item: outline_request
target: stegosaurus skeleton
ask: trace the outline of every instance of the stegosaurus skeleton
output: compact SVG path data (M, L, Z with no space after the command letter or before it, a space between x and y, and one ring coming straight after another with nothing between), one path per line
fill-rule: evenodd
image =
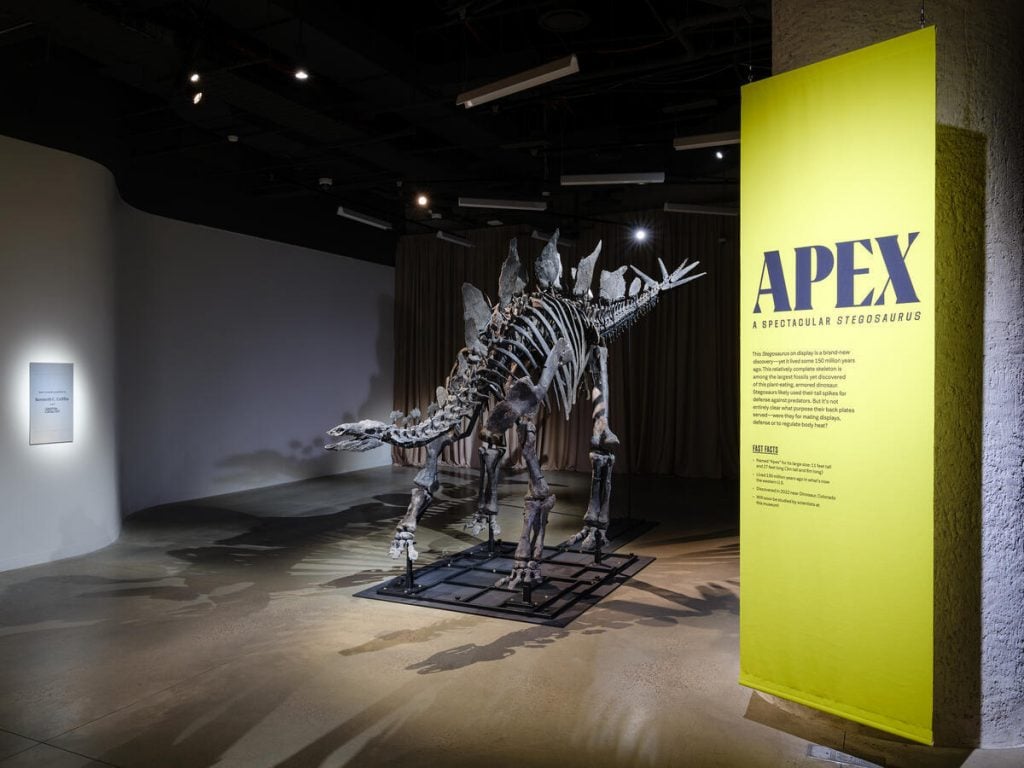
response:
M578 264L570 292L561 288L562 266L555 232L534 265L540 291L525 293L527 275L513 238L499 278L499 302L491 308L480 290L464 283L466 341L444 386L436 389L437 400L422 421L416 409L406 418L399 412L392 413L392 423L368 420L338 425L327 433L341 440L325 447L332 450L369 450L385 443L406 448L425 446L426 464L416 476L409 508L397 527L389 554L417 559L414 531L438 487L437 460L444 447L469 435L485 409L490 412L480 431L481 479L477 509L471 524L477 534L487 525L496 533L498 469L505 452L505 432L515 425L530 479L524 507L524 524L511 574L498 581L510 587L541 581L540 561L548 514L556 500L541 472L536 441L538 409L553 386L557 406L568 419L586 371L591 376L594 426L591 441L592 489L583 527L569 542L589 551L606 543L612 465L618 440L608 425L607 343L654 307L660 294L705 274L690 274L699 262L684 263L671 274L659 258L660 282L631 266L635 275L627 292L624 267L601 274L598 299L589 290L601 244Z

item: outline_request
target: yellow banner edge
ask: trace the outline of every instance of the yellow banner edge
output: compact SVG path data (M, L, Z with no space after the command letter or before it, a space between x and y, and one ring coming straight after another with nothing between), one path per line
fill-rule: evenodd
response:
M864 713L860 710L853 708L845 708L832 701L809 696L785 687L761 681L746 673L741 673L738 682L745 687L803 705L866 726L929 746L934 745L933 729L917 729L910 724L902 723L871 712Z

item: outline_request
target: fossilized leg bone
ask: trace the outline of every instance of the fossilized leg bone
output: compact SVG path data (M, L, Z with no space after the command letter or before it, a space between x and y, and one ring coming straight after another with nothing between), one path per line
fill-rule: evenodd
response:
M615 457L611 449L620 442L608 426L608 406L607 347L597 346L592 351L590 358L590 371L593 382L592 398L593 402L593 431L591 441L592 484L590 501L582 530L568 540L570 546L580 544L582 549L590 551L607 544L607 530L609 519L609 504L611 489L612 473Z
M596 346L591 350L590 361L590 371L593 382L592 394L593 408L593 430L591 442L592 449L609 449L619 444L619 439L609 428L608 410L609 402L608 369L607 365L608 353L607 346Z
M515 552L515 563L511 574L498 580L496 586L506 586L513 589L525 582L529 584L540 582L543 578L539 563L543 555L544 537L549 513L556 500L541 471L537 448L535 414L523 418L518 422L520 442L530 478L529 490L525 499L523 518L523 530Z
M615 460L615 455L607 451L594 450L589 453L592 464L592 481L590 501L582 530L568 540L570 546L579 544L582 550L591 551L596 550L599 544L602 549L608 544L607 531L609 520L609 504L612 480L612 470Z
M424 465L414 478L414 486L411 499L405 515L396 527L394 538L388 551L392 558L400 558L407 549L409 560L416 560L419 554L415 547L415 531L419 520L428 508L439 485L437 477L438 458L442 450L450 441L443 435L425 445L427 456Z
M506 451L505 445L495 445L485 441L480 448L481 469L477 508L473 517L467 525L475 536L489 526L491 532L496 536L501 532L497 520L499 471L500 463Z

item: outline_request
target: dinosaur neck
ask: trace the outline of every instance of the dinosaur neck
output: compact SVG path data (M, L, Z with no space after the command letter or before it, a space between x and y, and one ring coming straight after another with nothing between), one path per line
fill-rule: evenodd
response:
M465 349L460 352L447 382L445 402L434 414L413 425L403 427L391 426L383 439L393 445L407 448L423 446L448 432L454 441L469 432L488 393L484 377L485 367L483 357L473 350Z
M656 305L659 294L658 289L648 289L641 292L631 297L622 298L603 306L598 307L595 313L595 324L604 342L610 341L627 329Z
M448 402L431 417L425 418L417 424L406 427L391 426L384 437L384 441L399 447L410 448L422 446L447 433L451 433L453 440L457 439L471 429L481 403L468 399Z

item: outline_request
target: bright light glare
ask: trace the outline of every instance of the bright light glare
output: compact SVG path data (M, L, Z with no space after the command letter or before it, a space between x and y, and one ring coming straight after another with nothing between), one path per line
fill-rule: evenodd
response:
M199 104L203 97L203 91L199 91L194 94L192 101L195 105Z
M294 76L297 80L303 81L308 80L309 76L308 72L302 67L296 69Z
M647 230L642 228L638 228L634 230L633 236L635 240L642 242L646 240L648 236Z
M715 157L720 160L724 158L724 153L720 150L719 150L715 152Z
M416 199L417 204L421 207L425 207L428 205L429 201L428 197L424 194L419 194Z
M192 72L189 76L189 81L192 83L198 83L200 79L200 74L197 72Z

